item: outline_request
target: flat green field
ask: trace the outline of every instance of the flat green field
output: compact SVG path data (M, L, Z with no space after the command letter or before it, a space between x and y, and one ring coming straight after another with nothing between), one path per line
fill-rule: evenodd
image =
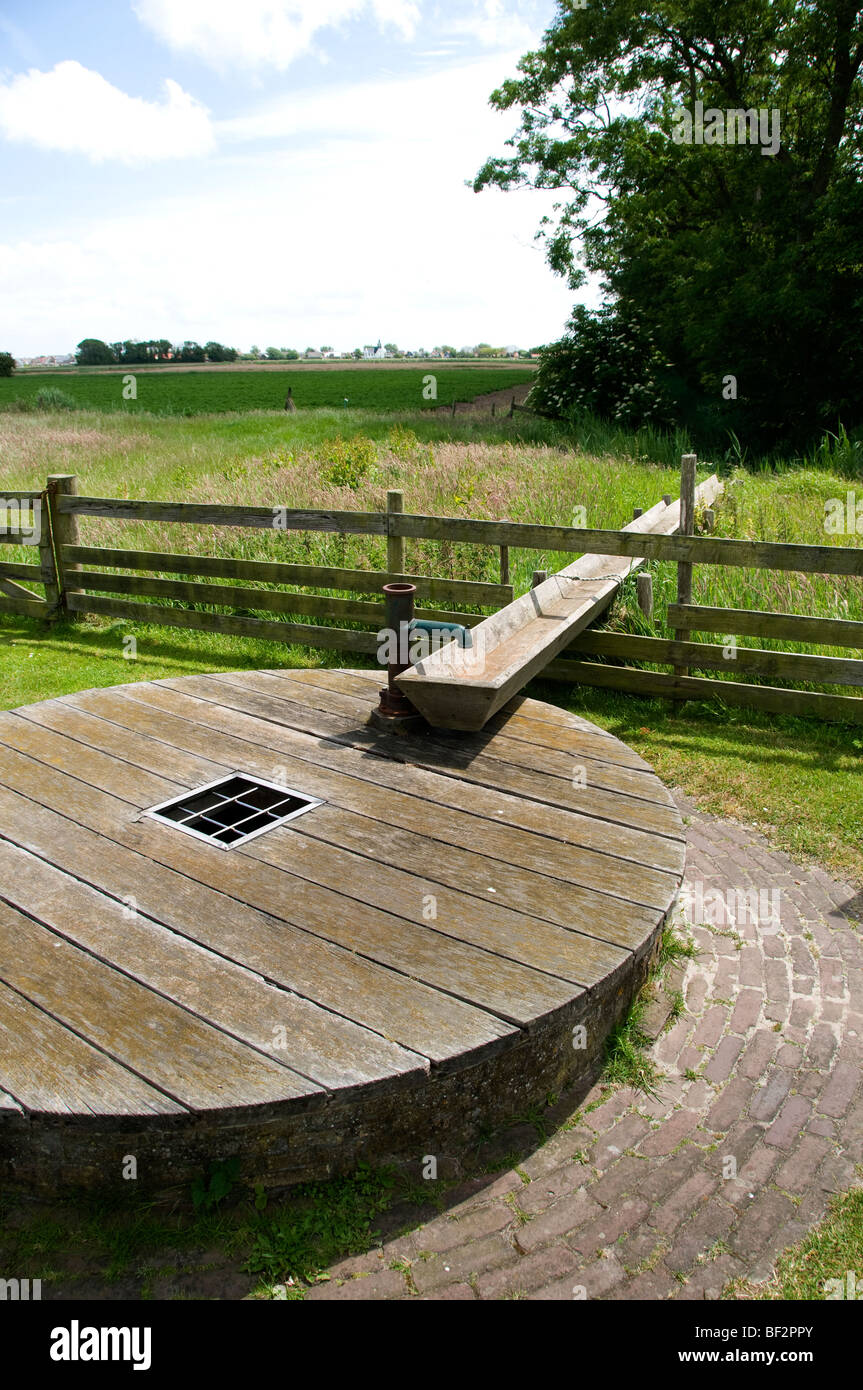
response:
M128 368L90 374L72 372L19 374L0 380L0 410L15 400L34 401L40 391L57 387L86 409L142 411L158 414L200 414L282 410L289 387L299 408L341 408L347 398L350 407L378 411L417 411L458 401L468 402L484 394L525 385L532 377L531 367L488 367L469 365L439 365L427 361L417 366L389 367L379 365L313 369L305 366L276 370L261 368L203 370ZM135 375L136 400L123 399L124 381L128 374ZM430 377L435 379L437 398L426 399Z

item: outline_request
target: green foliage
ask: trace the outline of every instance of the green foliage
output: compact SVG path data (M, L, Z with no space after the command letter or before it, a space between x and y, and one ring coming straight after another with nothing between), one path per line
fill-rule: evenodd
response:
M207 1180L200 1176L194 1180L191 1187L191 1196L196 1210L210 1211L216 1208L230 1193L234 1187L239 1176L241 1164L238 1157L212 1164Z
M398 423L388 433L385 443L389 452L397 458L406 461L416 455L421 446L421 442L414 431Z
M322 472L324 480L336 486L347 486L355 490L377 464L377 447L374 441L361 435L356 435L347 440L340 436L325 441L318 451L318 459L324 466Z
M581 304L574 309L564 338L543 351L537 376L527 402L530 407L551 418L577 420L589 414L628 426L672 427L674 420L674 403L668 379L670 364L662 355L652 334L634 311L625 318L607 309L591 314Z
M802 6L787 0L730 0L718 7L695 0L665 0L647 9L629 0L600 8L560 2L554 23L491 100L497 110L521 109L509 156L489 158L473 182L476 189L533 187L561 191L561 202L541 226L550 266L576 289L590 272L598 276L615 318L628 325L632 308L651 327L661 359L673 363L675 419L724 439L733 434L763 450L784 441L803 449L825 429L863 425L863 340L858 329L863 290L863 89L860 13L840 0ZM764 131L723 127L722 143L681 139L680 112L692 115L697 100L706 112L765 112ZM614 410L624 409L633 376L618 363Z
M11 353L5 352L0 352L0 377L11 377L15 367L15 360Z
M78 366L88 366L113 364L117 359L111 348L104 341L90 338L82 340L77 346L75 355Z
M262 1274L269 1282L297 1277L312 1283L326 1266L344 1255L367 1250L374 1236L373 1221L388 1205L396 1179L389 1170L375 1170L361 1163L350 1176L326 1183L306 1184L292 1190L290 1204L260 1217L254 1229L254 1245L245 1267L249 1272Z
M38 410L66 410L73 411L79 408L76 399L66 392L56 387L48 386L40 389L35 398L35 405Z

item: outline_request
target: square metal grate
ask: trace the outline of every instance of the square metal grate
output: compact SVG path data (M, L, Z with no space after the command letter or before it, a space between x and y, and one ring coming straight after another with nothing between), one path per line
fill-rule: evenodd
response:
M146 814L152 818L224 848L237 846L322 804L320 800L281 786L241 774L234 775L196 789L150 809Z

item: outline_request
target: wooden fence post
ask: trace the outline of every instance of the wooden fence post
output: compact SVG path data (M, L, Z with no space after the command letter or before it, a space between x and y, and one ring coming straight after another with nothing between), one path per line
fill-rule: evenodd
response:
M535 588L546 581L548 578L548 570L537 570L533 572L531 588Z
M694 532L695 494L695 483L697 458L695 454L682 455L681 466L680 509L679 535L684 536L691 536ZM678 567L677 603L687 605L692 603L692 579L693 567L690 561L680 561ZM686 666L675 666L674 671L677 676L688 676L690 669ZM687 641L687 633L679 629L674 634L677 641Z
M40 577L44 586L47 608L46 619L51 620L59 617L60 605L60 587L49 506L49 494L47 490L41 494L40 505L39 551L40 559Z
M639 608L647 619L652 619L654 609L652 575L646 572L641 572L636 575L637 600Z
M500 583L508 585L510 582L510 566L509 545L502 545L500 548Z
M400 490L388 490L387 497L388 530L387 537L387 570L392 575L403 575L405 571L405 537L393 535L389 528L389 519L393 516L404 512L404 493Z
M54 548L58 594L57 613L63 616L68 615L68 594L82 592L74 584L74 574L81 566L65 563L62 554L62 547L79 545L78 517L70 513L61 513L59 509L59 498L64 495L78 495L78 483L76 475L49 475L47 481L47 493L51 530Z
M633 520L638 519L643 513L643 509L640 507L635 507L633 510Z

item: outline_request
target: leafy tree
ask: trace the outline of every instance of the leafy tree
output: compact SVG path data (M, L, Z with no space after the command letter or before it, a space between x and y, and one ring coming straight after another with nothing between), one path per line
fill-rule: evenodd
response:
M77 346L75 355L77 364L83 366L112 364L117 360L109 346L101 340L89 338L81 341Z
M205 353L208 361L213 362L230 362L236 360L237 354L236 349L228 347L217 342L211 341L205 345Z
M320 348L320 350L324 355L333 351L332 345L325 345Z
M300 359L300 354L298 350L290 348L291 349L282 349L282 355L285 360L295 361Z
M205 358L205 349L199 344L190 340L186 340L175 352L175 358L182 362L204 362Z
M358 360L363 358L363 351L360 347L353 350L353 357Z
M283 360L283 351L276 347L267 347L265 354L266 358L270 360Z
M509 143L513 153L486 161L473 187L536 187L561 192L557 214L540 225L550 265L577 290L589 271L599 276L612 318L595 317L601 341L615 324L633 341L633 372L618 353L616 377L601 383L621 407L644 374L643 326L651 325L661 390L679 420L717 433L733 429L762 444L802 443L826 427L863 424L863 342L858 329L863 298L863 9L851 0L726 0L720 7L697 0L665 0L647 10L629 0L584 8L559 0L557 14L537 50L519 60L518 73L491 96L497 110L521 109L520 127ZM583 315L570 324L570 338L593 341ZM571 409L578 389L575 384L563 403Z
M0 377L11 377L16 365L14 357L9 352L0 352Z

